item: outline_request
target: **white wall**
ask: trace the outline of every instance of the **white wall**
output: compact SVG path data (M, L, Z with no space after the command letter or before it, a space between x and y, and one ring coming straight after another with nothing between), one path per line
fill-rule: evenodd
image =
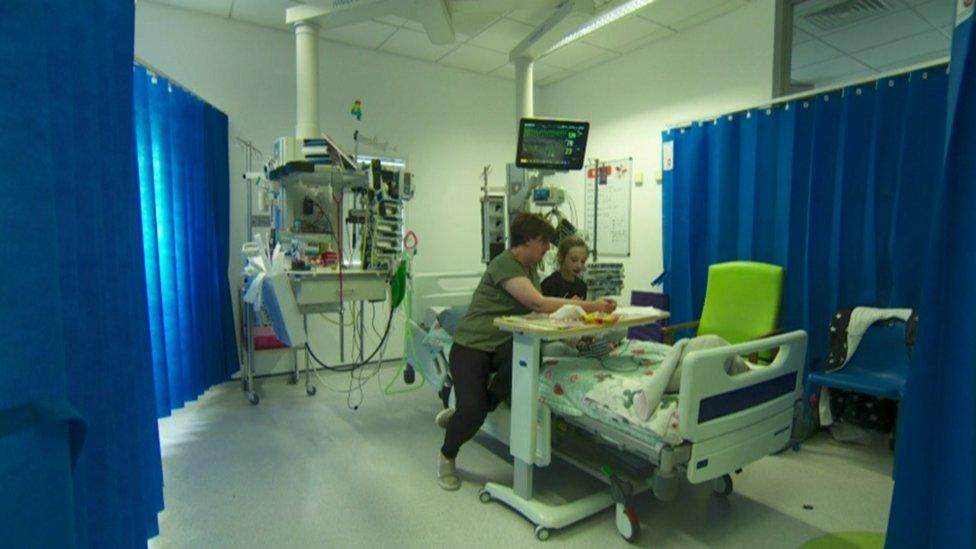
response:
M396 56L322 41L320 47L320 115L322 128L352 152L354 129L395 145L415 176L417 194L407 208L408 226L420 236L420 251L413 264L416 273L481 269L479 192L481 167L489 163L496 167L491 184L500 186L503 167L515 154L514 83ZM229 118L231 141L236 136L252 141L267 155L275 138L295 134L295 50L293 34L139 1L136 16L136 55L226 113ZM245 198L240 176L244 168L243 150L230 145L231 196L231 263L229 272L232 288L239 284L240 260L237 252L242 244ZM309 331L318 335L315 348L333 361L338 360L336 329L312 316ZM349 112L355 98L363 100L364 118L357 122ZM402 355L400 331L392 339L387 356ZM375 344L375 336L367 344L367 354ZM376 322L381 331L385 315Z
M650 288L651 281L663 271L661 186L654 179L660 169L660 136L667 125L754 106L770 99L772 87L774 0L754 0L742 8L662 41L654 43L611 62L542 89L537 97L536 115L588 120L592 122L586 156L606 160L633 157L635 173L643 173L644 185L633 189L631 220L631 256L624 260L626 275L624 296L628 298L630 290ZM583 173L552 177L553 182L563 185L574 199L582 218L583 200ZM600 261L617 261L621 259L602 255Z
M400 57L322 41L320 49L321 127L351 150L353 130L396 144L416 176L417 194L408 207L409 227L419 233L422 246L414 264L416 273L480 269L479 174L483 165L493 164L492 186L503 185L504 165L512 160L515 142L514 83ZM626 290L648 288L653 277L662 272L661 189L653 177L660 167L660 132L668 124L747 107L769 99L772 83L774 0L754 0L741 9L536 92L535 115L581 118L592 122L587 156L607 160L631 156L645 181L632 195L632 256L626 260ZM140 1L137 6L136 54L229 115L231 135L251 140L267 154L275 138L293 134L295 121L294 39L292 34ZM229 274L233 287L239 282L239 251L243 232L244 191L238 178L243 169L243 151L231 146L231 263ZM334 327L314 317L310 321L315 347L329 362L338 360L338 339ZM553 177L567 188L583 212L582 173ZM365 116L359 123L348 113L354 99L363 100ZM393 337L388 356L402 355L400 330ZM367 350L372 349L377 338L368 338Z

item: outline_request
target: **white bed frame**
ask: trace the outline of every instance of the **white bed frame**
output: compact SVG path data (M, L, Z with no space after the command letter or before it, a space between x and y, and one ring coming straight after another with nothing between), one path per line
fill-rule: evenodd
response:
M562 418L596 440L649 462L655 469L652 479L630 479L636 493L652 488L657 498L667 501L676 497L680 472L693 484L711 481L717 494L728 495L732 490L731 473L790 444L794 409L802 394L802 372L806 354L807 334L801 330L746 343L689 353L683 360L679 397L679 434L686 442L675 447L662 444L652 445L589 418L568 417ZM482 273L467 272L415 275L413 279L412 327L414 344L407 352L408 360L439 392L449 379L446 357L433 354L421 343L426 334L425 317L430 307L448 307L468 304ZM562 510L545 509L549 516L555 517L548 525L534 518L532 510L518 510L538 525L536 533L539 538L549 537L547 528L558 528L576 521L584 512L589 514L613 505L616 500L592 496L581 501L559 506ZM535 466L545 466L550 463L552 452L550 407L540 404ZM728 375L726 365L732 359L774 349L779 350L771 364L736 375ZM488 416L483 430L508 445L511 414L500 408ZM557 452L559 456L599 477L590 464ZM617 501L617 523L620 530L623 506Z
M441 391L444 385L450 378L446 357L438 353L431 353L422 343L429 329L427 317L428 311L434 308L446 308L469 304L474 290L484 272L456 272L413 275L410 281L410 290L407 297L411 300L411 317L408 321L411 332L411 337L404 352L407 360L437 391Z

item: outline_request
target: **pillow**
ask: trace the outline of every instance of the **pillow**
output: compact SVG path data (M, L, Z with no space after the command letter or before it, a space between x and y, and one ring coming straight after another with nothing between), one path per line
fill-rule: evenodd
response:
M462 317L465 315L468 309L468 305L460 305L447 308L438 315L438 321L447 333L453 337L457 326Z

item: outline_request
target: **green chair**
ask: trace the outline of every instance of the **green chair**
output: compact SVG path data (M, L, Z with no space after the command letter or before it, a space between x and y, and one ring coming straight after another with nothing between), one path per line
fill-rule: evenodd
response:
M784 281L784 271L782 267L758 262L736 261L710 265L701 319L664 327L664 343L673 345L676 333L696 328L696 335L717 335L734 344L766 337L777 333Z

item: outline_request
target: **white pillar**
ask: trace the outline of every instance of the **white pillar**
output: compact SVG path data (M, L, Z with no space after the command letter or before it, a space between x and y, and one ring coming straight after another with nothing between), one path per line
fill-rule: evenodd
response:
M318 72L318 31L317 26L309 22L300 22L295 26L296 40L297 103L297 121L295 131L295 136L301 138L320 138L319 120L318 87L319 83Z
M525 57L515 58L516 84L516 124L522 118L534 117L533 81L533 60Z

